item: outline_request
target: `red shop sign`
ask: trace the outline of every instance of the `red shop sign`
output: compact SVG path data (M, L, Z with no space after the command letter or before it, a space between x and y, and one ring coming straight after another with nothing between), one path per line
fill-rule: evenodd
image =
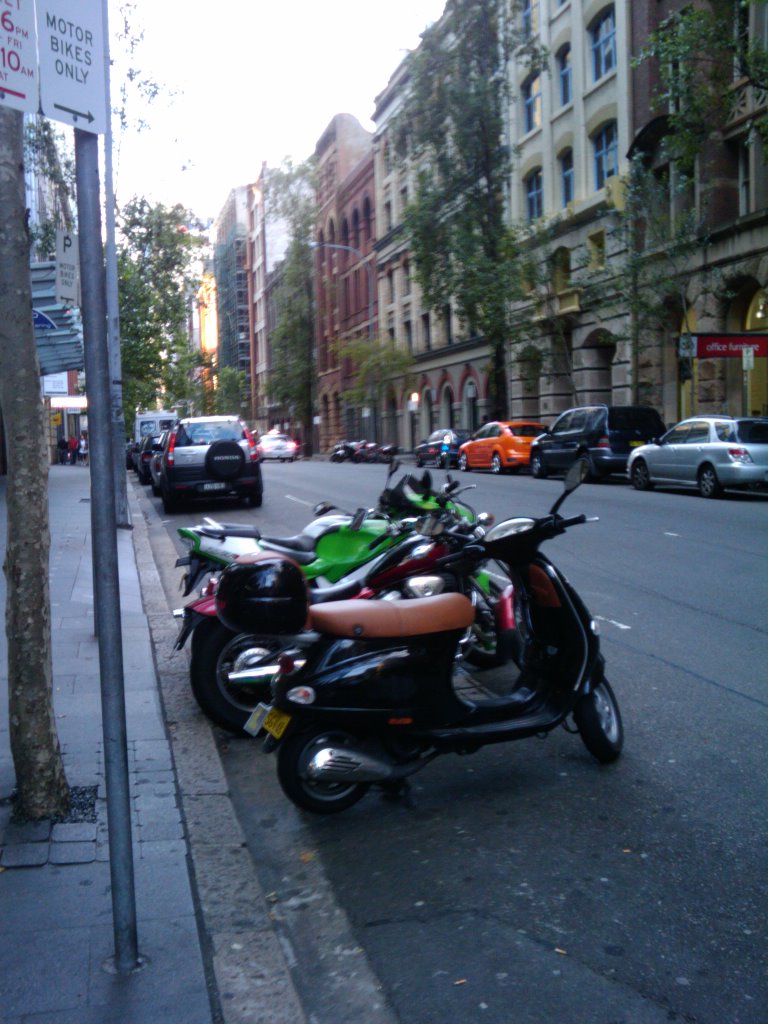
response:
M744 349L752 349L757 357L768 357L768 334L747 333L733 334L722 334L708 333L692 335L692 355L700 359L709 358L741 358Z

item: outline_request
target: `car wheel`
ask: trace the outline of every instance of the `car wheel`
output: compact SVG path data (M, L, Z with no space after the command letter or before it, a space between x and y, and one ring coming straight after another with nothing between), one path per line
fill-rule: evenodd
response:
M420 468L424 465L423 460L421 456L417 454L415 458L415 464L417 468Z
M459 457L458 464L459 469L464 472L469 472L470 468L466 454L462 453Z
M652 490L653 486L647 464L643 459L637 459L632 465L630 475L631 481L634 488L640 491Z
M239 475L246 459L244 453L238 442L230 440L218 440L211 444L205 456L205 467L210 476L218 480L228 480L233 479Z
M596 466L592 457L585 452L580 452L576 458L586 459L588 468L586 478L585 478L587 482L596 483L600 482L604 479L604 475Z
M497 474L502 474L502 464L501 459L497 452L492 455L490 467L492 473Z
M713 466L709 464L705 464L700 468L697 479L699 493L702 497L709 498L716 498L722 496L724 490L717 477L716 471Z
M531 453L530 466L532 476L539 479L544 479L547 475L547 470L541 454L538 451Z
M252 495L251 494L250 502L253 508L261 508L263 501L263 491L260 490Z
M179 503L176 497L167 486L161 488L161 493L164 512L168 514L172 514L178 511Z
M446 469L446 461L444 456L440 455L436 461L436 467L441 470Z

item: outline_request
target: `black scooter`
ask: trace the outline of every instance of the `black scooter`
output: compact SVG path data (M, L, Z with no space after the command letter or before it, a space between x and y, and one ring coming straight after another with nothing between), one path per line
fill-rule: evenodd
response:
M255 735L262 727L268 732L267 749L277 749L278 778L285 793L299 807L318 813L339 812L356 803L373 784L397 792L409 777L443 752L471 753L486 745L542 735L573 718L586 748L602 763L614 762L623 747L623 727L618 704L605 675L596 624L572 585L539 550L540 544L587 520L583 515L563 519L557 509L587 474L586 462L578 461L567 475L564 490L547 517L509 519L491 528L483 538L443 560L454 564L467 559L497 559L507 566L514 584L517 678L505 680L504 696L468 700L455 686L457 644L472 619L471 603L461 593L445 594L408 602L341 602L309 608L309 630L295 649L283 655L272 688L272 704L258 707L246 728ZM273 585L274 599L288 593Z

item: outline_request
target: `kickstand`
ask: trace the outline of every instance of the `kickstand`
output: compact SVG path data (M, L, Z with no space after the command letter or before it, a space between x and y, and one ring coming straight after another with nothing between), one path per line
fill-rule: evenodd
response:
M392 801L401 799L406 807L411 808L414 806L410 783L406 778L380 784L383 799Z

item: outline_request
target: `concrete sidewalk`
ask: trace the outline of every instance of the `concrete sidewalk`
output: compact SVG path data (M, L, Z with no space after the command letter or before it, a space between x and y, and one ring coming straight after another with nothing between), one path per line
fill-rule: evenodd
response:
M117 532L139 950L147 965L125 978L108 970L114 950L102 736L98 643L94 635L89 473L82 467L52 466L49 473L51 618L56 719L68 781L92 813L76 823L13 823L11 798L15 783L8 732L7 647L4 627L0 632L0 961L0 1024L255 1024L262 1021L300 1024L304 1017L231 803L209 725L190 705L185 659L170 660L175 629L155 569L145 526L128 487L135 530ZM0 548L4 550L6 534L5 479L0 478ZM160 658L167 652L165 671L154 662L153 638ZM0 609L5 609L5 577L0 573Z

